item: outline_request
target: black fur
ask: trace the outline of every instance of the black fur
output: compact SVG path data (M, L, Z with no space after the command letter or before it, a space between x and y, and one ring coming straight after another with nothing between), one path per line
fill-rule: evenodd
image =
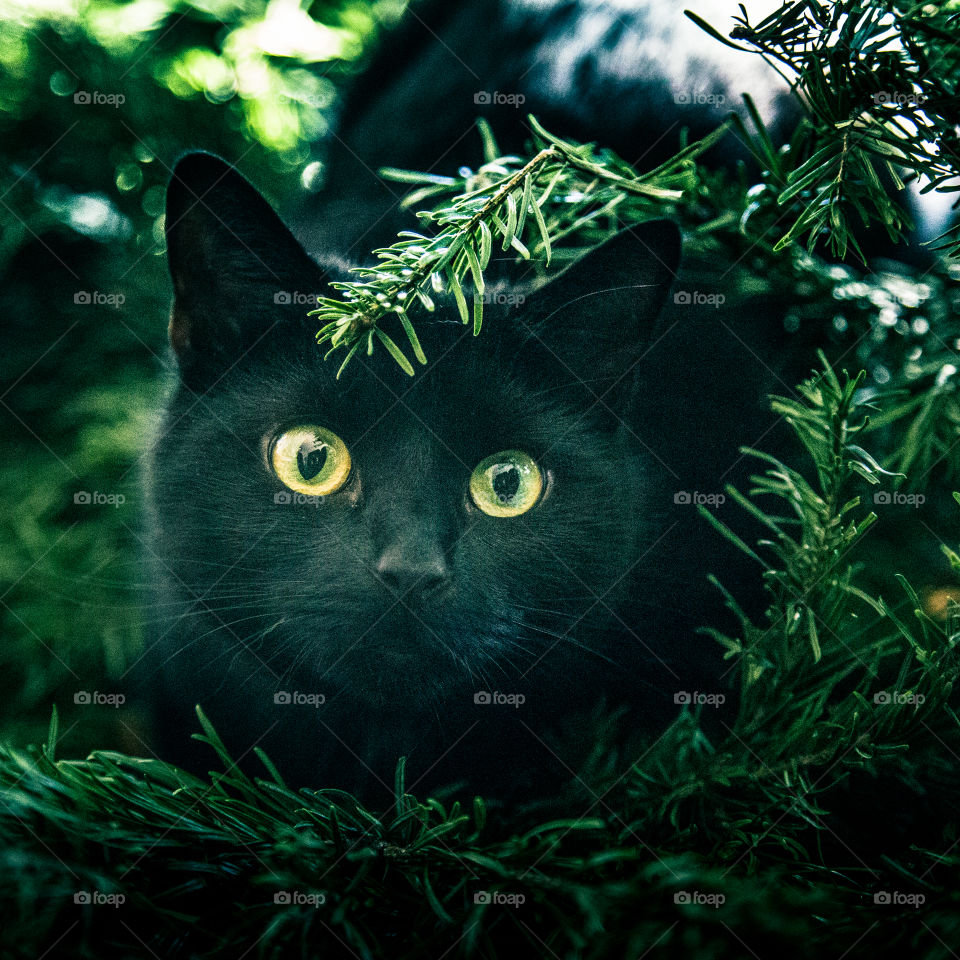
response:
M762 397L770 374L751 354L762 337L736 307L676 306L667 294L680 257L675 226L657 221L623 232L517 306L490 304L481 336L474 338L448 303L420 325L430 365L412 382L384 351L355 357L339 383L334 362L324 362L303 305L278 303L277 292L316 291L333 275L307 258L250 185L215 157L192 155L178 165L170 191L168 224L175 299L172 330L182 372L150 459L158 602L169 615L142 667L160 704L160 754L196 764L185 752L194 703L201 702L231 749L249 762L252 745L263 745L293 782L374 791L388 783L398 754L411 754L412 780L462 780L487 793L527 792L570 773L545 744L558 721L588 709L600 697L633 705L633 725L656 730L673 711L673 692L721 687L716 649L693 630L720 617L718 597L704 582L707 571L733 569L736 557L688 504L674 503L676 491L718 492L741 439L753 440L765 429ZM275 503L283 486L269 468L265 449L279 428L311 422L334 430L351 449L355 472L346 488L320 505ZM470 471L485 455L513 447L530 452L550 475L549 494L526 515L504 519L482 515L466 495ZM476 692L523 694L523 707L474 704ZM320 707L275 704L278 691L323 695Z
M431 151L465 133L477 108L467 95L480 75L488 87L515 74L521 55L545 25L521 19L494 45L459 43L488 4L417 7L439 23L408 27L409 62L388 85L381 59L347 111L325 194L299 216L298 234L319 258L310 257L256 191L225 163L202 153L188 156L176 167L168 197L167 228L175 300L171 328L178 379L151 454L150 478L157 601L165 616L139 669L157 707L155 747L162 756L201 768L213 762L208 750L189 752L194 703L202 704L233 753L250 765L253 745L263 746L293 784L345 787L386 797L398 754L410 755L410 781L419 792L453 780L500 798L548 794L590 748L589 728L577 723L600 700L630 709L629 728L655 734L675 712L674 695L682 691L727 692L717 646L694 632L704 624L723 626L725 610L705 575L719 572L748 607L759 577L678 493L720 494L726 482L744 483L750 465L736 451L743 442L778 448L765 397L797 382L777 305L742 302L736 270L691 263L672 288L681 256L678 231L658 221L626 230L538 291L507 275L501 291L527 299L492 298L478 339L460 324L456 308L444 303L418 327L430 364L411 382L384 350L356 356L338 383L335 361L323 362L307 304L342 272L341 255L361 256L368 239L395 228L391 194L370 177L376 162L424 168L435 162ZM336 431L350 449L355 470L346 488L318 506L274 502L283 487L270 468L266 451L276 431L300 422ZM551 478L545 499L521 517L493 519L473 507L466 491L470 472L483 456L514 447L532 454ZM527 105L583 138L586 107L572 105L563 125L559 99L546 93ZM437 30L475 65L433 87L425 79L450 52ZM523 706L474 703L481 690L525 697ZM322 706L274 703L281 690L326 698ZM632 115L632 135L654 138L660 121ZM675 302L670 289L712 295L715 304ZM417 88L449 105L446 112L410 100ZM549 30L563 29L566 6L549 19ZM564 723L575 730L558 746L553 731ZM415 132L388 113L417 116ZM515 140L523 131L516 122L499 124Z

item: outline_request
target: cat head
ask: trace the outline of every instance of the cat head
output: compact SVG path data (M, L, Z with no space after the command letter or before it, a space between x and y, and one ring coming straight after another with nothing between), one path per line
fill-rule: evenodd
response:
M496 684L505 672L559 669L577 644L593 645L598 627L611 621L649 531L633 389L680 256L677 227L660 220L623 231L531 294L505 282L490 296L480 336L461 324L455 304L439 302L435 314L420 313L417 329L429 362L410 379L383 348L356 354L338 381L336 356L326 361L315 341L316 321L305 314L340 271L309 256L263 198L231 167L209 154L192 154L178 163L169 189L166 224L174 303L169 333L180 376L151 458L159 567L191 613L195 645L222 640L278 679L380 702L415 696L436 696L460 684ZM389 318L384 327L400 344L406 341Z

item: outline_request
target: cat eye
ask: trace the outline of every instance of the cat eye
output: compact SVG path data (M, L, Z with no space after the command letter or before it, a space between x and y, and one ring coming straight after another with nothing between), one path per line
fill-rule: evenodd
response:
M351 457L343 440L331 431L317 426L298 426L286 430L274 440L270 454L270 462L277 477L291 490L306 495L323 496L335 493L345 485L351 470Z
M474 504L483 512L493 517L512 517L525 513L536 504L543 490L544 484L543 474L535 461L527 454L518 450L505 450L485 458L476 466L470 477L469 490Z

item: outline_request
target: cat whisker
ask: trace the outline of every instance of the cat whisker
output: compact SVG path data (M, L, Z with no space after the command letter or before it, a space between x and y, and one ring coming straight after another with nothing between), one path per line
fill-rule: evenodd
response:
M582 641L568 633L562 633L519 619L513 619L512 622L524 628L569 644L615 666L617 662L607 655L588 646Z

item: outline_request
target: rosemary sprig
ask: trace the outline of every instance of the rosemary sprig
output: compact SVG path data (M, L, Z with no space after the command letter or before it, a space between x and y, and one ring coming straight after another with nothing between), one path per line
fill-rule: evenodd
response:
M483 126L486 160L477 172L461 178L447 178L393 170L382 171L393 179L420 185L407 200L408 205L443 196L443 201L432 209L417 213L421 222L436 229L432 235L404 230L395 244L375 251L378 264L354 269L358 279L330 284L341 296L321 298L312 314L322 322L316 341L329 345L327 356L341 348L347 351L337 377L362 346L371 354L378 340L410 376L415 369L396 341L382 327L383 319L396 314L414 355L421 364L427 363L410 315L416 307L434 311L433 294L451 294L464 324L472 323L475 336L482 328L486 274L497 241L502 251L549 265L556 245L591 222L626 217L627 222L661 213L697 184L696 158L726 134L726 125L684 149L664 165L640 175L609 151L598 152L592 145L575 145L551 135L531 116L537 149L531 160L499 156L490 129Z

